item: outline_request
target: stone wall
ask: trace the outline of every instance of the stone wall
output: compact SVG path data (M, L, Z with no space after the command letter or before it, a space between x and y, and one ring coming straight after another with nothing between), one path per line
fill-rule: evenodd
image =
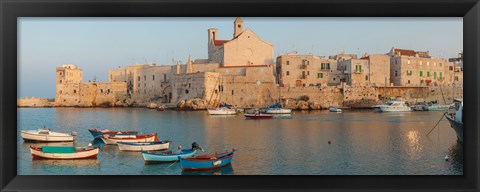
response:
M223 45L224 49L224 53L223 57L224 61L223 66L237 66L260 65L270 65L274 64L273 58L274 56L273 45L259 38L254 32L249 29L247 29L240 34L240 35L228 42Z
M42 98L32 97L30 98L23 98L17 99L17 107L53 107L54 105L53 100L54 99L50 100L46 98Z

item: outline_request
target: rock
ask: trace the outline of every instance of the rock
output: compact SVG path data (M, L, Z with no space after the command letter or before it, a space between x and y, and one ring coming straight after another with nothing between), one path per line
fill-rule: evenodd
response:
M309 106L307 102L302 100L298 102L296 108L297 109L304 110L308 110L309 108Z
M310 110L320 110L321 109L321 105L315 102L309 102L308 106Z
M147 108L152 109L154 109L158 107L158 104L153 102L149 103L147 106Z
M185 100L181 100L178 104L177 102L177 109L181 109L182 111L185 107L185 102L186 104Z
M157 107L157 111L164 111L167 107L164 105L160 105Z

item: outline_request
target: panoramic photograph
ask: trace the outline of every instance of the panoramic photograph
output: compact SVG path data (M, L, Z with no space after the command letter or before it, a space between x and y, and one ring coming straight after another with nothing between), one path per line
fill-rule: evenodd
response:
M406 18L238 17L173 17L131 18L19 17L18 21L17 138L17 175L463 175L463 21L462 17Z

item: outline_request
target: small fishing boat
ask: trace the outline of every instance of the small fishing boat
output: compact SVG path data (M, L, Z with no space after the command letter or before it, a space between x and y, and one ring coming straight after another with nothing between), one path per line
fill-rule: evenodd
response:
M329 108L329 111L332 112L342 112L342 110L338 108Z
M205 155L188 158L179 158L182 169L182 171L192 171L209 170L224 167L231 164L234 154L238 150L232 150L231 152L221 153L223 154Z
M383 105L378 105L374 107L375 110L381 112L407 112L412 111L412 109L406 105L405 101L390 101Z
M142 155L145 162L145 164L161 163L166 162L171 162L178 161L178 158L183 158L192 157L197 151L198 150L204 150L195 142L194 142L191 149L182 149L178 151L169 150L165 151L153 151L145 152L147 151L142 151Z
M103 136L103 135L107 135L121 137L133 137L137 135L139 131L111 131L107 129L102 130L94 129L90 129L88 130L94 138L99 138Z
M86 159L97 158L98 152L99 152L99 148L91 147L92 146L84 147L62 146L44 146L40 147L30 146L30 150L31 154L34 159L60 159L64 160L81 159Z
M160 141L156 142L140 142L136 143L126 142L117 142L119 149L123 151L150 151L163 150L168 149L171 142L172 141Z
M114 145L118 143L116 142L126 142L130 143L141 142L154 142L159 141L157 135L157 133L153 134L145 135L138 135L134 137L122 137L105 135L102 137L101 138L105 144L109 144Z
M273 115L263 114L244 114L244 116L248 119L269 119L273 117Z
M65 142L74 141L75 138L77 134L76 132L68 133L54 132L52 131L48 128L44 127L36 130L22 130L21 133L21 137L27 142Z
M435 104L434 104L430 105L432 106L427 106L427 110L430 111L446 111L452 107L452 105Z

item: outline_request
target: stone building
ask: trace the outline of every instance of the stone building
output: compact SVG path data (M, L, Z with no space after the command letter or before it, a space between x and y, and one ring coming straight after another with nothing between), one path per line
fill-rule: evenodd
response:
M411 50L392 48L388 54L391 58L390 69L391 83L395 86L425 86L443 84L450 84L453 82L450 78L446 78L446 76L449 76L451 72L448 70L452 63L450 63L446 60L441 58L435 58L430 56L428 52L422 52Z
M337 61L333 59L312 55L298 55L296 51L278 56L276 62L276 70L277 82L282 86L292 87L296 87L317 86L336 85L340 83L340 78L337 72Z
M105 106L114 106L118 102L123 102L127 95L127 84L124 82L82 82L82 70L73 64L66 64L56 69L56 89L55 106L77 106L82 107Z
M370 81L370 74L369 61L367 58L355 59L351 59L343 60L339 61L339 67L341 70L343 74L345 81L348 85L361 85L368 84Z

